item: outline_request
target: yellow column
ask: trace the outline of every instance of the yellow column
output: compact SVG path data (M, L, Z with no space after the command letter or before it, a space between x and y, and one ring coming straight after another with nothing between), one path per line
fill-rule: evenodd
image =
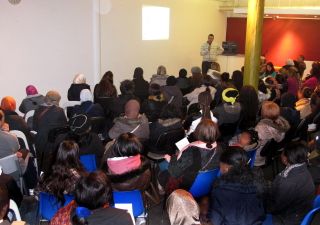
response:
M253 86L257 89L259 79L260 63L261 50L262 42L262 32L264 13L264 6L265 0L248 0L247 26L246 33L245 57L244 74L244 84Z

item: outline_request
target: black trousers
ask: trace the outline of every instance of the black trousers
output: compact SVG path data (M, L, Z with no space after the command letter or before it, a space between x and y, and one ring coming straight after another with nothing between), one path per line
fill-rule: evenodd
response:
M212 62L206 61L202 61L202 74L205 74L203 75L207 74L208 71L211 67Z

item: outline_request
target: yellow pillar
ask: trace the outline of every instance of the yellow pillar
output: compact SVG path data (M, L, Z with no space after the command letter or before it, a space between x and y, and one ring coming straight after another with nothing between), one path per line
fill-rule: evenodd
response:
M245 57L244 74L244 84L253 86L257 89L259 79L260 63L261 50L262 42L262 32L264 13L264 6L265 0L248 0L247 26L246 33Z

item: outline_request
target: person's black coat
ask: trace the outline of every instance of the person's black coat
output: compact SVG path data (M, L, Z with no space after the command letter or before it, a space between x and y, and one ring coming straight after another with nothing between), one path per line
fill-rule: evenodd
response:
M9 175L2 173L0 176L0 185L6 186L7 190L8 190L9 198L15 201L15 202L18 206L18 208L21 204L23 197L19 188L14 178Z
M141 113L144 113L147 117L150 123L151 122L156 122L159 117L163 107L167 104L166 103L165 101L156 101L148 99L149 100L144 101L141 108Z
M218 180L215 184L212 190L211 195L211 204L210 217L212 224L217 225L251 225L262 224L265 218L265 211L263 205L263 199L259 197L257 187L252 184L244 184L227 182L222 180Z
M299 225L306 214L311 210L314 198L315 188L312 178L308 170L306 165L303 165L292 169L288 172L285 170L277 176L273 182L272 186L271 195L269 199L268 206L268 211L273 215L274 221L280 221L284 224Z
M68 90L68 100L71 101L80 101L80 94L83 89L89 89L90 91L90 87L89 85L84 83L85 84L75 84L73 82Z
M10 131L11 130L17 130L23 132L26 137L28 144L30 149L29 150L33 151L34 138L32 134L31 135L30 130L27 124L23 118L19 116L16 112L7 110L3 113L5 113L5 122L8 123ZM21 148L26 148L22 142L23 141L19 139L19 143Z
M114 117L118 117L122 114L124 113L125 104L130 100L132 99L136 99L137 98L133 95L120 95L116 98L115 99L113 103L113 106L111 106L112 114Z
M133 79L133 80L135 87L134 95L142 102L147 99L149 92L149 84L146 80L142 79Z
M87 101L86 102L82 102L81 105L77 105L73 107L72 113L72 117L73 115L84 114L85 114L89 116L90 118L93 117L104 117L104 111L101 105L99 104L94 104L93 102Z

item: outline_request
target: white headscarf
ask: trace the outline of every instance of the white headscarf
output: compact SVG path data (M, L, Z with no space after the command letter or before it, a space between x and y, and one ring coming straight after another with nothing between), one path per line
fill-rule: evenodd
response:
M73 80L73 83L76 84L82 84L86 83L86 79L84 75L85 74L80 73L78 74L76 74Z
M89 101L93 102L93 97L91 91L88 89L83 89L80 93L80 101L83 102Z

